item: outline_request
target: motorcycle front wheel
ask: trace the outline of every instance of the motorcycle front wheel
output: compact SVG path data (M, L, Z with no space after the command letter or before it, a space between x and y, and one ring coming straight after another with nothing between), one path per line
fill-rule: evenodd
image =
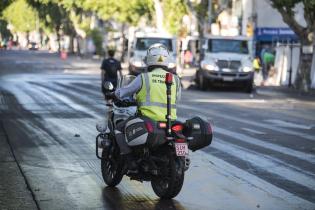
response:
M153 179L152 178L151 185L156 195L163 199L171 199L177 196L182 188L184 180L184 169L183 158L181 157L177 157L171 149L169 147L166 154L169 160L166 166L164 167L163 167L165 171L159 176Z
M103 149L102 155L101 166L102 176L104 181L108 186L113 187L119 184L121 181L123 177L123 167L124 165L122 157L121 158L120 153L118 145L113 144L109 151L107 152Z

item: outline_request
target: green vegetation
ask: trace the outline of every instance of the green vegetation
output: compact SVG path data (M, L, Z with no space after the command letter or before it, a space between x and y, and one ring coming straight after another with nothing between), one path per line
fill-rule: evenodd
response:
M164 20L164 24L168 31L169 31L173 34L179 34L182 29L182 20L184 15L188 13L188 9L183 0L164 0L163 3L163 7L165 15Z
M9 23L13 25L13 30L16 32L29 32L35 30L39 25L39 19L37 11L30 6L29 6L25 0L17 0L7 7L3 12L3 16L5 20Z
M92 30L91 30L89 35L90 35L92 39L95 46L97 56L98 55L102 55L104 53L103 50L102 43L103 41L102 34L99 29L94 29Z

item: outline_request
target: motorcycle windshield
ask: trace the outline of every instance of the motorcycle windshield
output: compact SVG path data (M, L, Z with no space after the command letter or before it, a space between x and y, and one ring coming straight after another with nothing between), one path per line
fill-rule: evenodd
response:
M119 80L118 84L118 88L120 88L126 86L132 82L136 77L133 75L126 75L122 76Z

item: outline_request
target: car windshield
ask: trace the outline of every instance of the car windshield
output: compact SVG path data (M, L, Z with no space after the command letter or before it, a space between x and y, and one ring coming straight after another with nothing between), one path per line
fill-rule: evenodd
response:
M217 52L222 52L235 53L248 54L248 44L246 40L236 40L218 39L209 39L208 42L208 51L216 53Z
M172 39L162 38L138 38L136 44L136 50L146 50L152 45L156 43L159 43L165 45L168 49L169 51L173 51L172 44Z
M124 76L120 78L118 84L118 88L124 87L130 84L136 77L133 75L124 75Z

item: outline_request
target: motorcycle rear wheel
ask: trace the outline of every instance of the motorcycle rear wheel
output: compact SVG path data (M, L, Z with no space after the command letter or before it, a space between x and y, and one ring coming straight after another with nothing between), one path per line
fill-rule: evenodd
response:
M109 154L104 150L103 149L102 155L101 166L102 176L104 181L108 186L113 187L117 185L121 182L122 179L124 174L123 171L123 167L124 165L122 157L120 156L120 152L118 146L113 144L112 146L115 147L110 149Z
M177 157L170 149L167 150L167 155L169 159L169 161L166 167L167 171L161 176L155 178L151 181L151 185L156 195L163 199L171 199L177 196L181 190L183 185L184 179L184 168L182 162L183 161L181 157Z

